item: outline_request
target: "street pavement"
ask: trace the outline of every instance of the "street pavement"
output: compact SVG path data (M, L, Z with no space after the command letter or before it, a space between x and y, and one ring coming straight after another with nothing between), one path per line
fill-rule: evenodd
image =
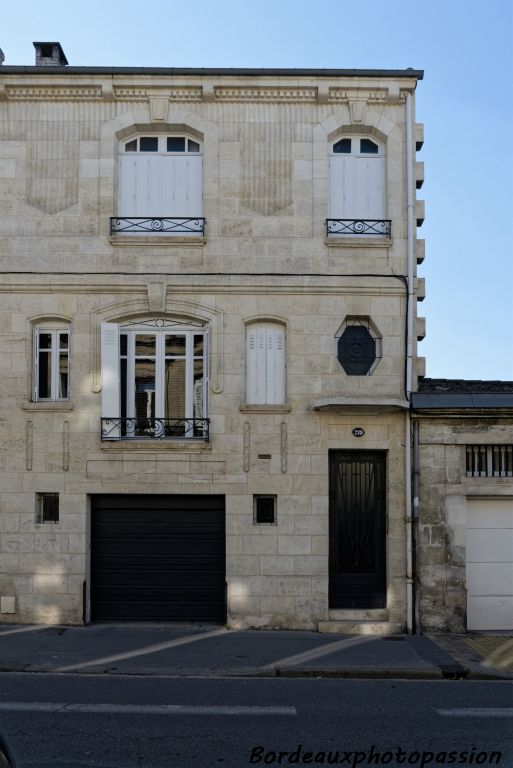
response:
M496 636L493 644L487 635L474 637L473 646L466 644L467 636L345 636L302 631L264 630L228 630L224 627L208 625L132 624L94 624L86 626L50 626L4 625L0 627L0 671L105 674L188 676L339 677L425 679L513 679L513 641L510 635Z

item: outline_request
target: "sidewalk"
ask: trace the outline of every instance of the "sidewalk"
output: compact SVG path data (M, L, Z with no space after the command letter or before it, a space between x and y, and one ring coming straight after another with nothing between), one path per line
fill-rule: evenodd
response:
M256 630L227 630L223 627L208 625L185 626L166 624L97 624L86 626L0 626L0 671L179 676L253 676L389 678L418 679L513 679L513 666L483 666L482 660L475 648L467 655L462 651L461 636L437 636L433 639L426 636L341 636L302 631ZM513 638L504 635L502 644L511 658L513 654Z

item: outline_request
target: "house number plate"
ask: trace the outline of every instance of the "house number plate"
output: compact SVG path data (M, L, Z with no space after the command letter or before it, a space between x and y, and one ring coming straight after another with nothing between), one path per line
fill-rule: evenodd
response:
M352 431L353 436L357 437L361 437L364 436L365 432L365 431L363 428L359 427L355 428Z

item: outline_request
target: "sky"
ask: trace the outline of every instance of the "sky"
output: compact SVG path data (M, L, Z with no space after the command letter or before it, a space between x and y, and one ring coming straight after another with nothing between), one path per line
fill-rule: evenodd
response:
M425 183L417 196L426 200L426 220L417 235L426 240L426 258L418 272L426 281L426 297L418 312L427 318L427 335L418 350L426 359L428 377L480 379L513 379L513 0L314 0L239 0L151 1L90 0L83 4L60 0L25 0L3 4L0 25L0 44L9 65L34 64L33 40L60 41L71 65L213 67L380 68L422 68L426 74L417 89L417 121L425 123L425 144L417 159L425 162Z

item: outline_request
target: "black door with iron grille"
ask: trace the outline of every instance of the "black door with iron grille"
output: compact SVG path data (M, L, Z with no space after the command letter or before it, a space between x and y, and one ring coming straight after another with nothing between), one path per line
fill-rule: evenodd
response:
M225 558L225 501L223 496L209 495L113 495L92 496L91 549L91 616L93 620L192 621L224 622L226 617Z
M386 607L386 456L384 452L350 451L330 451L330 609L361 609Z

